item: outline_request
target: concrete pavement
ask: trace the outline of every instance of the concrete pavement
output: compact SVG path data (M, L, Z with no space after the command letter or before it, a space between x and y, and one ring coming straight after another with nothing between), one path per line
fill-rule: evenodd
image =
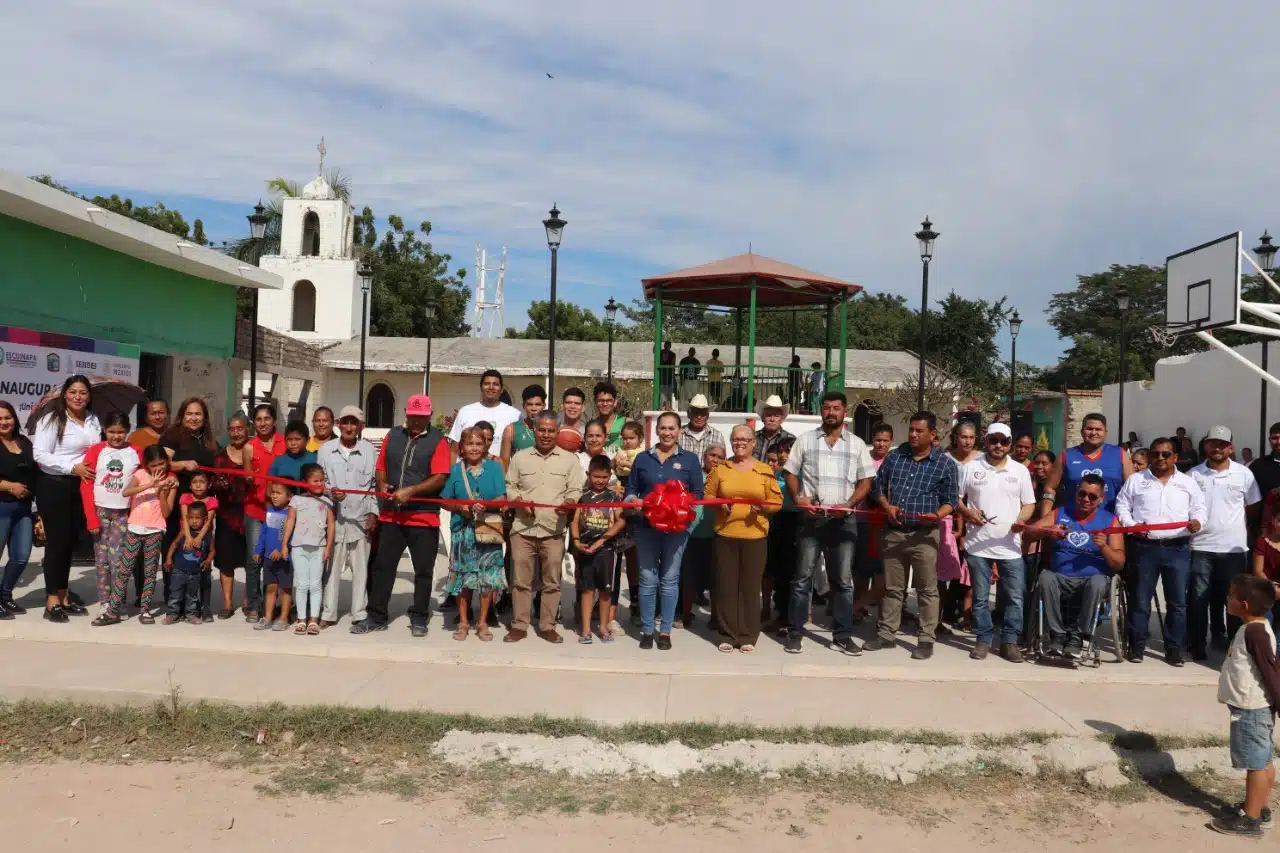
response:
M503 629L495 629L495 642L454 641L439 615L433 617L428 638L412 639L403 615L387 631L364 636L349 635L346 620L317 637L254 631L240 617L201 625L145 626L134 620L108 628L91 628L86 617L61 626L41 620L39 579L32 577L20 595L30 614L0 624L0 651L7 664L0 672L0 697L68 697L135 702L167 696L170 676L187 697L243 703L333 704L498 715L539 713L559 717L581 717L605 723L711 721L775 725L830 725L934 729L968 733L1040 730L1080 734L1112 726L1158 732L1225 732L1225 714L1215 700L1216 670L1192 664L1177 670L1152 657L1142 665L1105 663L1097 670L1011 664L994 657L979 663L967 659L971 636L940 642L932 661L910 661L911 638L904 638L897 649L849 657L823 646L830 634L816 627L801 656L786 655L779 644L764 637L753 655L718 653L703 614L694 631L676 631L672 652L641 651L633 635L611 644L578 645L569 629L556 647L532 636L518 644L502 644ZM403 614L410 589L404 564L391 611ZM89 601L95 597L91 578L80 569L72 585Z

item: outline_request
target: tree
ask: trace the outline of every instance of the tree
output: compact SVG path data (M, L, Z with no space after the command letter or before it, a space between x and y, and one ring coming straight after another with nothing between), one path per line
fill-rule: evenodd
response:
M938 303L940 310L930 310L928 320L928 350L926 356L929 361L957 377L973 392L986 392L997 390L1006 374L1002 367L995 338L1006 319L1005 298L992 302L980 299L966 299L952 292ZM912 330L901 348L912 348L912 338L918 343L918 329Z
M1115 264L1105 272L1079 276L1076 290L1054 294L1049 303L1049 321L1062 337L1071 337L1072 345L1055 366L1041 373L1039 382L1051 388L1095 388L1118 381L1119 365L1120 316L1116 296L1122 286L1127 289L1131 304L1127 316L1127 376L1131 381L1154 377L1155 362L1165 357L1189 354L1207 349L1205 342L1191 335L1181 335L1171 347L1164 347L1151 336L1150 328L1165 324L1166 300L1165 271L1163 267ZM1259 276L1250 276L1242 280L1243 299L1270 303L1275 297ZM1215 336L1230 347L1258 340L1257 336L1239 332L1216 331Z
M466 322L467 308L470 296L465 282L466 270L461 268L449 273L450 254L436 254L431 244L420 239L414 231L406 228L401 217L392 215L387 218L388 228L377 243L376 220L367 206L360 217L362 246L369 250L365 256L373 271L370 317L370 334L397 337L425 337L427 330L423 308L428 299L434 300L437 309L430 333L435 337L454 337L469 335L470 327ZM424 238L431 233L431 223L423 220L420 224L420 233Z
M556 335L558 340L589 341L605 341L608 337L608 328L606 323L591 311L570 302L557 300L556 313ZM529 322L525 329L506 328L505 338L535 339L544 340L550 337L550 312L549 301L538 300L533 302L528 310Z
M950 414L954 408L962 409L971 404L980 411L990 411L993 405L999 407L993 397L975 397L965 382L955 375L932 367L927 367L925 373L924 409L938 415L938 433L940 441L946 441L951 427ZM903 374L896 384L882 383L870 397L883 419L888 421L906 422L918 409L918 371L910 371Z
M203 223L200 219L194 220L195 231L192 235L192 226L188 224L180 211L167 207L161 200L150 206L136 206L130 198L121 199L119 195L89 197L76 193L68 187L58 182L48 175L31 176L35 181L89 202L98 207L127 217L144 224L192 241L200 245L207 245Z

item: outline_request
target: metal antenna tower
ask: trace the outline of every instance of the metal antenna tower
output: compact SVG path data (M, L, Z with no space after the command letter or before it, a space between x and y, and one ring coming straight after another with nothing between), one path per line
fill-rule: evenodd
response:
M504 315L504 283L507 258L507 249L503 246L500 262L495 266L489 266L487 259L487 251L477 243L475 268L476 282L472 328L472 336L483 338L500 338L505 334ZM488 275L491 271L497 273L496 282L490 291L488 285Z

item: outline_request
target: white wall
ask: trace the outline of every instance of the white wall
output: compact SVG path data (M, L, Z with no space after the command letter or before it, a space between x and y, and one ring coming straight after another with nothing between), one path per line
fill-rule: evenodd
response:
M208 408L215 435L222 436L225 431L226 400L230 379L228 362L175 356L170 361L168 375L168 388L164 395L175 409L181 401L191 397L200 397Z
M1280 418L1280 388L1270 386L1266 416L1261 418L1260 396L1261 378L1223 352L1213 350L1193 355L1167 358L1157 363L1154 381L1126 383L1123 432L1136 431L1144 443L1173 433L1178 426L1186 427L1193 440L1198 442L1212 425L1224 425L1231 429L1238 453L1247 447L1256 455L1267 451L1266 438L1259 433ZM1115 437L1119 435L1119 383L1104 386L1103 408ZM1256 364L1260 364L1261 344L1251 344L1235 349L1238 353ZM1269 347L1269 372L1280 376L1280 344Z
M358 263L353 259L267 256L262 258L261 265L263 269L280 275L285 280L282 290L259 290L259 321L261 325L306 341L349 340L360 336L362 296L356 272ZM316 292L315 332L292 330L295 283L306 279L314 285Z

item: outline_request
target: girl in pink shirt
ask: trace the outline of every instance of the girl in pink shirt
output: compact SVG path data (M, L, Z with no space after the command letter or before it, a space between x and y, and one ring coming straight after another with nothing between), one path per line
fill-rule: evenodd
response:
M164 448L154 445L144 449L143 467L135 471L122 495L130 499L129 515L120 560L116 567L110 598L103 612L92 624L96 626L119 624L129 577L139 556L143 558L144 580L141 595L142 612L138 620L143 624L155 624L150 611L160 564L167 519L175 503L177 480L170 472L170 460Z

